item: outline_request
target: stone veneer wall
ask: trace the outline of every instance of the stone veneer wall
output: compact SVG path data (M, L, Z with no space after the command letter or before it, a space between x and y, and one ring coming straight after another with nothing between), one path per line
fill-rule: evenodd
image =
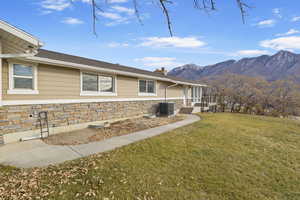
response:
M37 113L41 111L48 111L49 127L58 127L71 125L89 122L123 118L156 112L158 103L163 101L159 100L160 101L139 101L117 102L86 103L58 104L32 105L4 106L0 108L0 144L2 136L6 134L27 131L39 129L39 123L37 119ZM183 100L172 100L175 104L175 110L180 109L183 105Z

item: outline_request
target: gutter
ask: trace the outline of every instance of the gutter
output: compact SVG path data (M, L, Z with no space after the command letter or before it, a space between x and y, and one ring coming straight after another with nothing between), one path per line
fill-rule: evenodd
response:
M165 89L165 102L167 102L167 89L172 88L170 87L174 87L178 85L178 83L175 83L175 84L167 86Z
M2 54L2 52L0 52L0 58L4 58L2 59L9 58L22 58L33 57L38 54L38 49L33 48L35 47L28 46L28 48L25 52L25 53L8 54ZM36 47L39 48L40 48L40 46Z
M4 58L2 59L7 58L25 58L29 56L33 56L37 54L38 53L31 53L27 54L25 53L23 54L0 54L0 58Z
M2 76L3 78L2 71L2 59L0 56L0 108L3 104L3 96L2 98L3 94L1 93L3 93L2 86L3 88L2 83ZM0 54L2 54L2 41L0 37Z

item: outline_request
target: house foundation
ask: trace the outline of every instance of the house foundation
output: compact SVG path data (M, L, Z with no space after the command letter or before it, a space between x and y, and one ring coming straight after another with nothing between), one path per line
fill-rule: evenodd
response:
M21 138L26 137L38 136L40 133L40 126L37 114L42 111L48 111L48 116L50 131L50 135L53 134L85 128L92 123L128 118L140 116L147 114L155 114L157 111L158 104L162 100L151 100L149 101L130 101L90 103L55 104L26 105L8 106L4 106L0 107L0 143L10 143L19 141ZM183 105L183 100L171 100L167 102L175 102L175 110L178 111Z

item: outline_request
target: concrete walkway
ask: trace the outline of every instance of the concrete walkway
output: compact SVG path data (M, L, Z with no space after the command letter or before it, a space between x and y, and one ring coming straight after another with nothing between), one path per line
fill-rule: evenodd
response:
M0 164L13 166L23 168L39 167L43 167L52 164L56 164L61 163L65 161L72 160L94 154L109 151L114 149L120 147L161 134L165 132L170 131L175 129L195 122L201 119L195 115L189 115L185 120L170 124L137 132L127 135L115 137L102 141L79 145L65 146L57 146L45 144L42 140L34 140L23 142L5 145L0 148Z

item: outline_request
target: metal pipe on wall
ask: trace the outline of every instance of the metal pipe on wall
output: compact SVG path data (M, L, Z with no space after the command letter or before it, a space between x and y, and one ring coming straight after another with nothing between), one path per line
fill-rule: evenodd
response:
M3 94L2 87L2 58L0 57L0 108L2 105L3 96L2 98L3 95L2 92ZM0 36L0 55L2 54L2 41Z

